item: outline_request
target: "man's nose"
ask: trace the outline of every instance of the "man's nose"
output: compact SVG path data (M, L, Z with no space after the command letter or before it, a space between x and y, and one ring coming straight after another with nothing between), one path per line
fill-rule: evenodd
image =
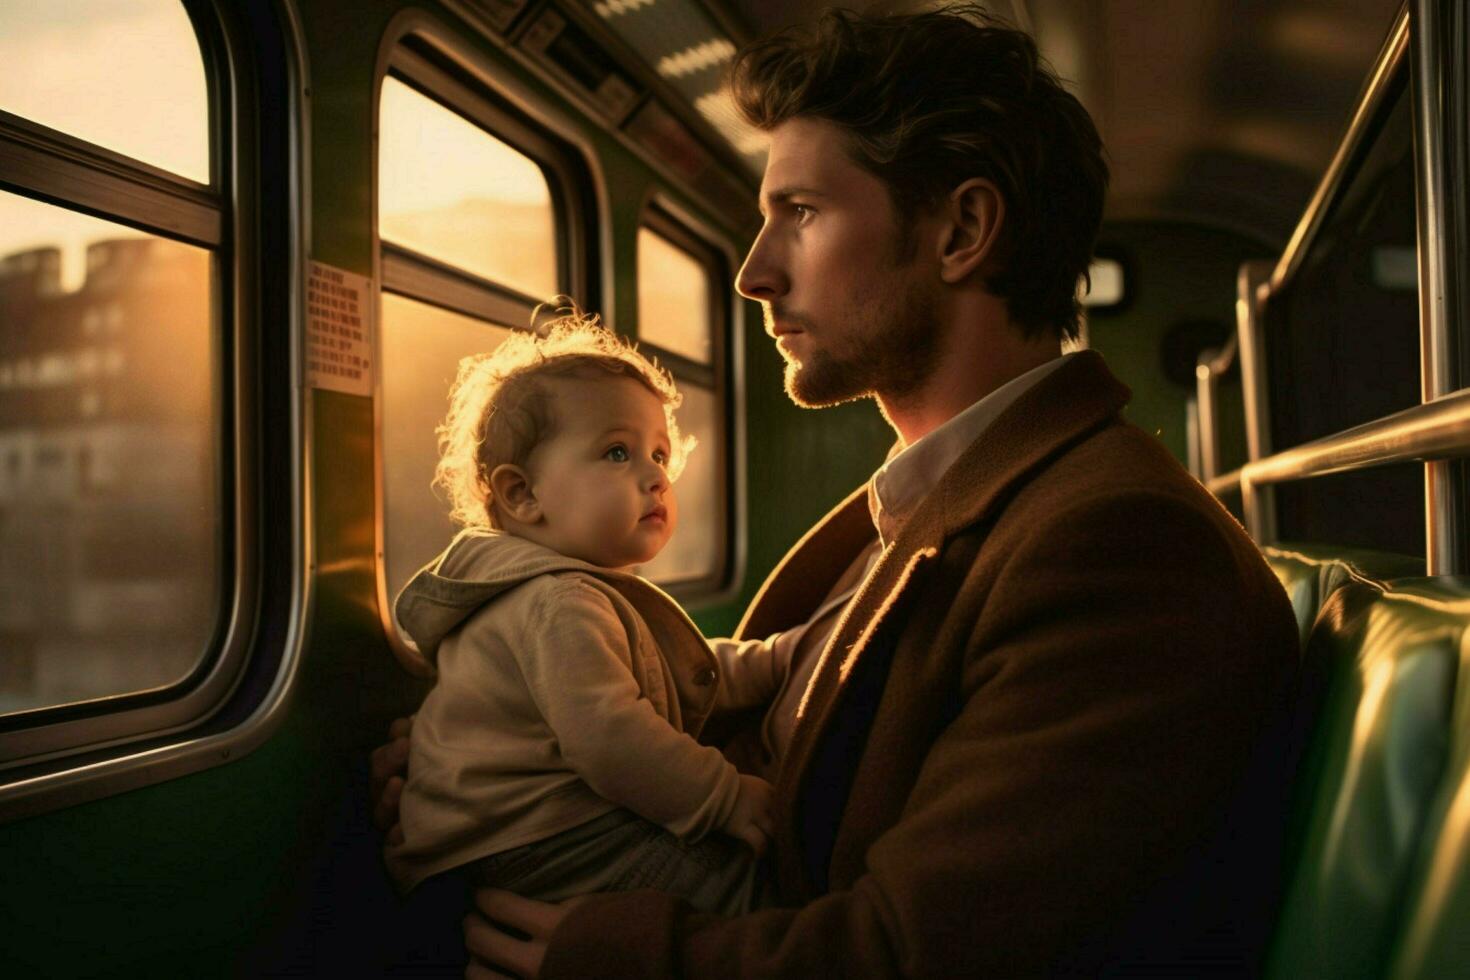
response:
M780 257L767 228L763 228L753 244L736 278L736 287L739 293L749 299L768 302L785 295L789 285Z

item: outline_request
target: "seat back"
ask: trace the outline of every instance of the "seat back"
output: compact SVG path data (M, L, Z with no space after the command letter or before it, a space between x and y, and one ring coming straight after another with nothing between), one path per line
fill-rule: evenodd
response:
M1393 959L1440 962L1439 927L1406 919L1405 900L1418 895L1427 915L1451 910L1439 897L1448 886L1423 867L1444 846L1452 823L1444 797L1447 772L1462 771L1466 751L1451 747L1464 740L1463 661L1470 614L1470 591L1457 580L1416 578L1384 583L1370 580L1348 562L1341 571L1320 566L1313 584L1309 563L1299 562L1291 571L1301 592L1331 583L1331 576L1348 574L1323 601L1305 648L1307 685L1320 691L1319 711L1297 782L1289 853L1295 857L1268 962L1271 977L1381 977ZM1414 951L1396 952L1406 931L1418 936ZM1448 883L1468 887L1464 874Z
M1398 980L1429 980L1433 978L1470 975L1470 869L1470 630L1462 630L1459 636L1459 661L1461 672L1453 708L1448 765L1434 806L1426 823L1416 864L1412 871L1402 904L1405 920L1390 957L1388 974ZM1470 619L1470 579L1449 580L1440 587L1446 591L1453 585L1457 612L1462 622Z
M1262 548L1268 564L1281 582L1290 600L1297 619L1300 637L1304 649L1319 611L1328 598L1341 586L1351 581L1364 581L1380 585L1387 580L1424 574L1424 559L1382 552L1348 549L1328 549L1321 546L1289 544L1280 544Z

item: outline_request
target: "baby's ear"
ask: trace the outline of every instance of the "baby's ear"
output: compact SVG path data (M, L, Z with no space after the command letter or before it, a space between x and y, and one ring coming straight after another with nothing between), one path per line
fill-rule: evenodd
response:
M541 508L532 491L528 476L521 467L511 464L501 464L491 472L489 481L492 501L501 515L522 524L536 524L542 519Z

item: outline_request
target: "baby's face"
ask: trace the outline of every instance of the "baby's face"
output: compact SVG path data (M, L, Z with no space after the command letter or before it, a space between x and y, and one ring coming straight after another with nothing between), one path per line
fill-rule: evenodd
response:
M631 377L610 374L606 378L554 377L542 381L550 389L556 421L555 435L534 449L526 467L545 522L538 527L543 542L568 556L607 568L620 568L651 561L669 540L678 518L667 468L671 449L663 405L653 393Z

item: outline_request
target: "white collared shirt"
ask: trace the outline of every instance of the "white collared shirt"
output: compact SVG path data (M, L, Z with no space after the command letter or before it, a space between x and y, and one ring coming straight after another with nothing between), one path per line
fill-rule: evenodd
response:
M1005 383L912 444L897 443L868 484L869 509L884 548L890 546L904 524L953 464L1005 410L1027 391L1057 369L1072 355L1059 356Z

